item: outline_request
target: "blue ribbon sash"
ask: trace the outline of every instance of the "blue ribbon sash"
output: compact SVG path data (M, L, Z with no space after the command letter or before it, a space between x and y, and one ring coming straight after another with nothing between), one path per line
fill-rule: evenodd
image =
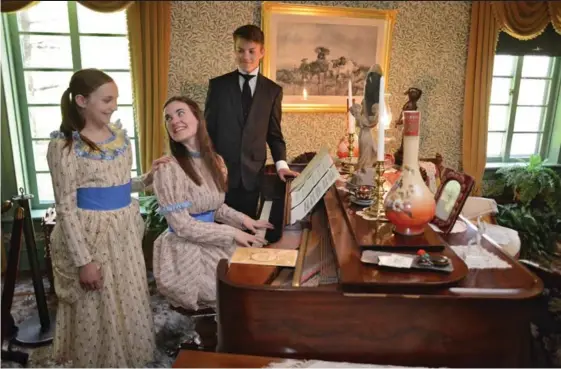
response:
M215 210L211 210L206 212L195 214L190 214L192 218L193 218L199 221L211 223L215 221ZM169 232L174 233L173 227L169 226L168 225Z
M101 187L79 188L77 190L77 207L84 210L105 211L121 209L130 205L131 203L131 194L132 186L130 181L128 183L121 185L109 187Z

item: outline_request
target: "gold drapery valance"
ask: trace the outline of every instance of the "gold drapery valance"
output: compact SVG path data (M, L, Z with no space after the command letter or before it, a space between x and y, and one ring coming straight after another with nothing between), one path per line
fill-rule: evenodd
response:
M16 1L4 0L0 2L0 8L2 13L11 13L16 12L27 9L39 3L39 1Z
M78 0L78 4L79 3L89 9L94 11L107 13L121 11L127 9L135 1L82 1ZM2 13L11 13L20 11L25 10L39 3L39 1L31 1L3 0L0 4Z
M556 1L493 1L491 5L493 12L495 18L501 31L508 33L512 37L522 40L528 40L539 36L550 22L558 33L561 33L561 4Z
M77 2L91 10L98 12L107 13L115 12L124 10L134 3L134 1L87 1L79 0Z

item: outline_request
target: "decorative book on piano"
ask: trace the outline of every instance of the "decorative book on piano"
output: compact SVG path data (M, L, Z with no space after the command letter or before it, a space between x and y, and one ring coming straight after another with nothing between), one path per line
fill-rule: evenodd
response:
M278 266L287 267L295 267L298 254L297 250L278 249L268 248L257 248L237 247L230 260L231 263Z

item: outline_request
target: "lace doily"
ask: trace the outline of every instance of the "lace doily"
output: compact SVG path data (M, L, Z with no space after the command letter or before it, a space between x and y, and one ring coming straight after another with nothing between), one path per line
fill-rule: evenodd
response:
M466 231L467 229L467 225L462 221L456 221L450 233L462 233ZM438 233L442 233L442 230L433 224L429 223L429 225L434 231Z
M507 269L512 268L512 266L494 254L486 250L484 247L476 245L465 246L461 245L461 246L455 245L457 246L451 246L452 250L464 261L469 269Z

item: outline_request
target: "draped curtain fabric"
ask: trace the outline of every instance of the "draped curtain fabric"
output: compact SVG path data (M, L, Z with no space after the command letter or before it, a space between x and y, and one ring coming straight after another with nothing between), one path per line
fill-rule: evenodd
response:
M171 36L171 1L137 1L127 9L127 15L132 71L134 98L134 107L137 123L141 158L140 159L141 168L144 174L150 169L153 161L164 154L166 133L163 118L163 106L167 97L170 40Z
M550 1L493 1L492 4L493 13L502 31L506 32L511 36L520 40L528 40L539 36L550 22L557 31L561 34L561 7L558 2Z
M561 2L545 1L473 1L472 9L465 88L462 163L464 171L475 178L476 184L474 191L476 195L481 193L481 187L486 161L488 117L494 58L499 32L503 31L520 40L528 40L540 36L550 21L557 33L561 33Z
M37 4L40 1L18 1L2 0L4 1L0 1L0 8L2 13L10 13L19 11L24 10Z
M111 12L120 11L125 9L135 1L77 1L82 5L92 10L99 12ZM32 6L36 5L40 1L17 1L3 0L0 4L2 13L8 13L15 12L27 9Z
M494 56L498 35L498 27L493 15L490 2L486 1L472 2L472 10L466 74L464 112L463 137L463 144L462 151L464 172L474 177L476 184L473 191L475 195L479 195L486 162L486 156L489 102L491 90Z

